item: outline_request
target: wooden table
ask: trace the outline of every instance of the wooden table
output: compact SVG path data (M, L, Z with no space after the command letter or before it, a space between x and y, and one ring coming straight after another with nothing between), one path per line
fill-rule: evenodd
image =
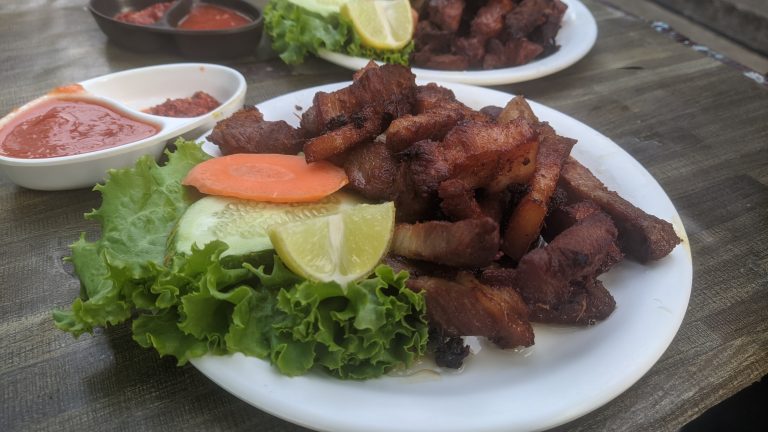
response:
M505 91L519 93L564 112L601 131L634 156L655 176L674 202L688 231L694 262L693 292L683 326L662 358L640 381L607 405L563 427L559 430L674 430L768 372L768 89L735 69L656 32L649 25L601 3L587 1L599 24L599 38L592 52L575 66L552 76L527 83L498 87ZM216 386L191 366L180 367L133 342L125 324L76 339L54 328L50 311L69 306L80 288L64 258L82 230L94 234L96 227L81 216L99 205L100 195L87 189L59 192L43 192L21 189L0 175L0 430L212 430L291 431L303 429L257 410ZM85 0L46 2L14 0L0 4L0 113L4 113L53 87L128 68L185 60L176 56L135 54L109 44L85 9ZM243 72L249 84L247 103L256 103L295 89L349 79L350 72L315 59L296 69L284 66L263 43L258 56L225 63Z

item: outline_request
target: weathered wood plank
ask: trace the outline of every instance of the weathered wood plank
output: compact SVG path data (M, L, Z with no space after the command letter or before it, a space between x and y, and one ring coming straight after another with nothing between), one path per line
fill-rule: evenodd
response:
M553 76L531 82L498 87L505 91L522 94L582 120L611 138L641 162L668 192L686 224L694 260L694 285L688 313L676 338L657 364L637 384L605 406L556 430L673 430L768 372L768 95L768 91L731 68L678 43L614 9L589 0L601 32L595 48L583 61ZM54 329L50 310L68 306L80 288L62 260L81 230L93 235L97 227L81 215L99 205L99 195L86 189L51 193L19 189L0 173L0 347L0 430L221 430L300 431L304 429L268 415L231 396L188 365L181 368L132 342L127 326L117 326L75 339ZM37 2L14 2L0 6L1 74L0 110L4 113L55 86L122 69L185 60L169 54L139 55L108 44L79 0L66 0L40 7ZM348 71L315 59L298 68L286 67L263 45L257 57L228 62L246 76L249 86L247 103L256 103L296 89L350 79Z

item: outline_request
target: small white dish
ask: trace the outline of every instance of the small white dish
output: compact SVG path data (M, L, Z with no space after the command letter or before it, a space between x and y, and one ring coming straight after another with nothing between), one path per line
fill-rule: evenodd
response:
M419 79L470 84L487 86L508 84L532 80L558 72L572 65L585 56L591 49L596 41L598 29L594 18L587 7L578 0L561 0L569 6L563 18L562 26L556 37L556 43L561 46L558 51L544 58L519 66L491 70L445 71L412 67L412 71ZM356 57L324 50L317 53L320 58L343 67L353 70L358 70L365 66L371 59Z
M227 117L243 106L246 89L245 78L234 69L218 65L198 63L182 63L138 68L101 76L78 83L84 91L66 97L99 103L118 112L159 127L158 133L147 138L107 149L67 156L31 159L10 157L0 154L0 169L15 183L23 187L40 190L65 190L92 186L103 180L107 170L132 166L142 155L149 154L156 158L160 156L168 141L180 136L197 136L203 131L211 129L217 121ZM204 91L218 100L222 105L205 115L189 118L174 118L147 114L141 111L170 99L190 97L195 91ZM27 109L45 100L63 95L54 91L13 111L0 121L1 128Z
M560 135L577 139L572 155L586 166L609 187L640 208L672 223L683 243L661 260L645 265L626 260L599 277L617 301L616 310L604 321L588 328L535 324L535 346L521 351L497 349L490 344L481 344L482 350L467 358L462 373L424 371L404 376L387 376L366 381L343 381L315 371L303 376L289 377L282 375L267 361L239 354L222 356L208 354L190 361L195 367L227 391L262 410L299 425L317 430L343 432L415 432L429 430L448 432L510 432L548 429L577 418L603 405L629 388L653 366L672 341L686 312L692 285L692 259L684 226L672 202L658 183L635 159L610 139L572 117L529 100L533 110L541 120L548 121ZM275 98L257 105L267 120L283 120L297 127L301 112L297 107L309 108L317 91L331 92L351 84L346 82L305 89ZM475 109L490 105L504 106L513 96L499 91L454 83L437 83L452 90L458 100ZM218 149L213 143L205 143L202 149L214 155Z

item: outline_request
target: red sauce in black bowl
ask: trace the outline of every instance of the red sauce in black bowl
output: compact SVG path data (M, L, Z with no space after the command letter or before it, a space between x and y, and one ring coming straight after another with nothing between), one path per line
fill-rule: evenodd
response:
M253 22L250 18L232 9L221 6L203 3L194 6L190 11L178 24L178 28L188 30L219 30L241 27Z

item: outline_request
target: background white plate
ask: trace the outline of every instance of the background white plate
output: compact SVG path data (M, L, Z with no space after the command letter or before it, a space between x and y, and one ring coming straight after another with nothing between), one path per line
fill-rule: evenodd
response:
M577 0L560 0L568 5L568 9L563 18L562 26L556 37L556 43L561 46L558 51L547 57L519 66L490 70L462 71L446 71L417 68L412 68L413 72L419 79L454 82L479 85L500 85L526 81L549 75L562 70L572 65L585 56L591 49L597 39L597 25L594 18L586 6ZM354 70L360 69L368 63L369 59L354 57L348 55L322 50L317 55L325 60L346 68Z
M446 432L517 431L544 429L572 420L606 403L628 388L649 370L667 348L680 325L688 303L692 278L692 261L684 228L672 203L658 184L640 164L609 139L582 123L555 110L532 102L533 109L542 120L549 121L559 134L579 139L572 153L610 187L644 210L672 222L683 243L664 259L646 266L626 261L600 277L617 301L617 308L607 320L589 328L535 325L535 346L520 352L504 351L485 345L479 353L468 358L462 374L449 373L439 376L424 373L409 377L388 377L361 382L343 381L318 373L292 378L280 375L265 361L240 355L224 356L209 355L191 361L202 372L225 389L254 406L289 421L318 430L383 432L437 430ZM316 91L330 92L350 83L339 83L299 91L259 104L266 120L282 119L294 125L299 122L295 106L308 108ZM504 106L512 95L488 89L448 83L440 84L452 89L459 100L476 109L489 104Z

